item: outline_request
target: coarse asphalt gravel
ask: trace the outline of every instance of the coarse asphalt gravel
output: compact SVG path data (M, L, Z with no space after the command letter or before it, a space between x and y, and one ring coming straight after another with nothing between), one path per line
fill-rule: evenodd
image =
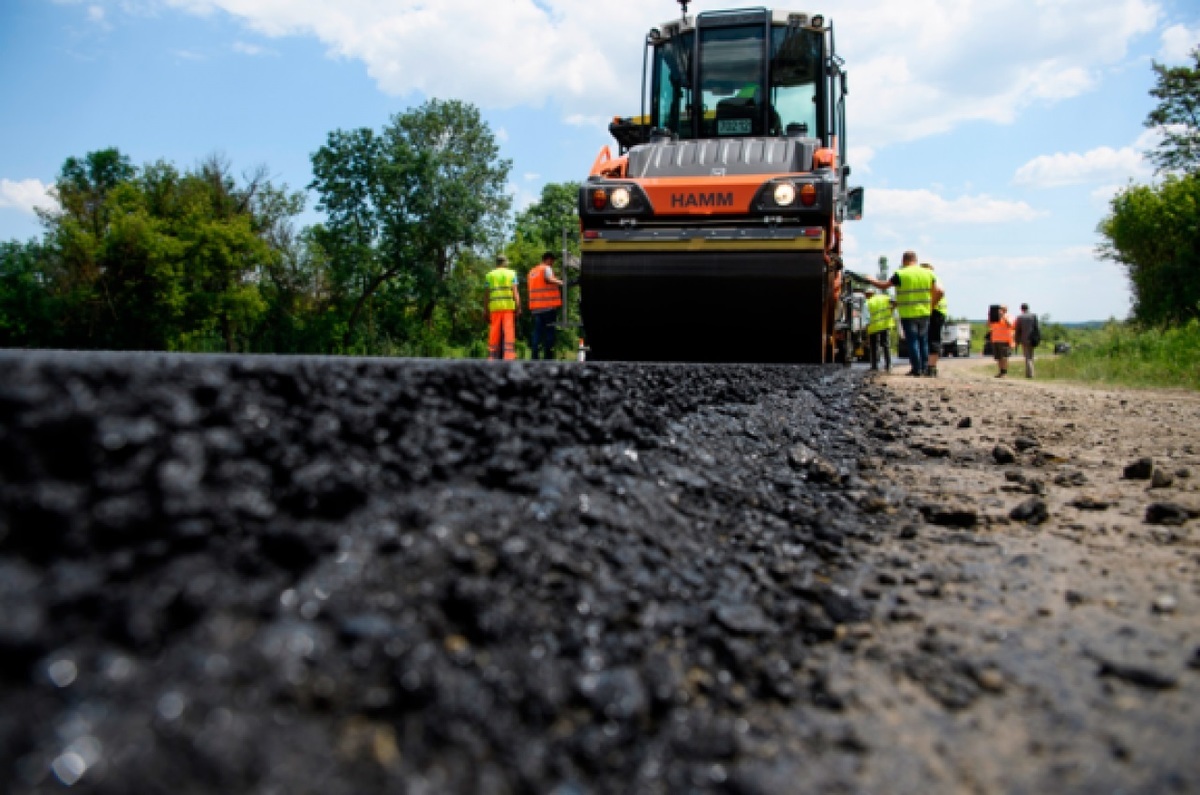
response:
M880 549L914 533L928 511L883 478L867 478L900 421L873 413L879 396L861 371L830 367L451 362L366 359L2 352L0 356L0 749L0 781L11 792L178 793L740 793L888 791L879 770L864 778L863 759L881 751L845 713L847 696L830 677L831 654L852 656L870 634ZM927 644L930 652L895 660L946 709L963 710L989 690L989 676Z

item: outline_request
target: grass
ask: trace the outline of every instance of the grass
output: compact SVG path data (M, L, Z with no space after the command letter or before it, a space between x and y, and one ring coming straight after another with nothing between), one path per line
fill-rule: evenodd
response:
M1193 320L1184 326L1166 329L1140 329L1125 323L1110 322L1102 328L1070 332L1068 340L1072 346L1070 354L1038 360L1038 378L1059 379L1145 388L1168 387L1200 390L1200 322ZM1046 340L1040 350L1053 351L1054 340Z

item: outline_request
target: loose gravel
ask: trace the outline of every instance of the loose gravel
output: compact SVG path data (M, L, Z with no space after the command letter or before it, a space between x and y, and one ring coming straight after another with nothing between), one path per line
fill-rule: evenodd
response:
M0 352L0 785L13 792L178 793L547 793L1095 791L1096 786L1146 792L1196 791L1198 654L1193 595L1146 610L1147 621L1181 621L1178 658L1144 659L1135 633L1091 645L1082 623L1070 653L1052 648L1061 631L1038 634L1039 604L999 591L1035 587L1047 564L1022 550L1056 521L1044 477L1010 482L1033 507L1014 525L1000 507L931 498L899 476L906 461L995 470L991 439L965 451L947 437L964 425L910 439L926 403L897 401L887 387L843 368L458 362ZM1185 505L1171 538L1188 545L1193 521ZM1044 452L1035 437L1008 450L1027 462Z

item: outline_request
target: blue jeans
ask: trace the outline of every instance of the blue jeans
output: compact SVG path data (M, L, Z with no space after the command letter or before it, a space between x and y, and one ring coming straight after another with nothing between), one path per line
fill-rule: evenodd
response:
M557 309L533 313L532 354L532 359L537 360L539 356L539 348L543 349L541 358L548 360L553 359L556 337Z
M914 372L923 374L928 364L929 351L928 334L929 316L914 318L901 318L901 323L907 343L909 359Z

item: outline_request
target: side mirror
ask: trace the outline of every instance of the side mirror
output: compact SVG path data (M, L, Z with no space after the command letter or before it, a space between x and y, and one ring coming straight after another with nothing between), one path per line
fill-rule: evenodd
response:
M861 220L863 215L864 201L864 189L859 187L849 190L847 197L847 213L849 220Z
M841 72L840 74L841 90L843 95L848 95L848 78L846 72Z

